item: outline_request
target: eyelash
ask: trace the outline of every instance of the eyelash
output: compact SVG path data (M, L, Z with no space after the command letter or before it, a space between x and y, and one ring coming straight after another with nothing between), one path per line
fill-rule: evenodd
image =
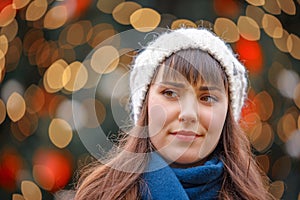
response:
M178 98L179 96L175 91L168 89L167 90L163 90L161 93L168 98ZM168 92L170 94L171 92L171 97L169 94L168 96ZM174 94L177 96L172 96Z
M203 96L199 99L202 100L204 99L202 98L208 98L211 100L203 100L206 102L210 104L213 103L218 102L218 98L212 95L206 95L204 96Z
M218 102L218 98L212 95L204 95L199 98L202 102L203 101L208 104L212 104ZM165 97L170 98L176 98L176 99L180 96L177 94L178 93L174 91L169 89L165 89L167 90L164 90L161 92Z

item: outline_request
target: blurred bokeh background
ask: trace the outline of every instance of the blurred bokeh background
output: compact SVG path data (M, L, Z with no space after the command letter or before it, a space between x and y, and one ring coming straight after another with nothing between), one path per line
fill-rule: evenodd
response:
M134 28L136 32L150 33L158 28L175 29L182 26L193 27L204 27L212 30L230 44L249 71L250 84L249 97L244 108L241 123L253 146L253 151L262 168L272 181L269 190L279 199L300 200L300 42L300 0L138 0L134 1L116 0L0 0L0 199L28 200L41 199L59 199L61 194L67 195L69 190L73 188L77 170L93 159L78 134L78 129L73 121L74 103L82 109L77 111L84 122L83 126L90 129L90 135L99 126L112 136L117 136L118 124L114 122L110 97L113 84L129 70L128 66L136 49L125 49L108 44L91 53L96 46L112 36ZM78 101L71 99L73 95L91 88L90 77L104 76L106 81L99 83L96 98L89 98ZM96 117L90 118L84 114L89 113L90 109L96 109ZM90 70L84 62L90 53ZM120 94L119 104L124 104L124 100ZM74 79L80 80L74 85ZM97 144L103 141L93 141Z

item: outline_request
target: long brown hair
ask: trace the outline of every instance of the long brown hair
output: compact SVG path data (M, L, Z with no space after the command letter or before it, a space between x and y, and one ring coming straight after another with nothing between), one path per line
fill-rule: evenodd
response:
M106 199L141 199L141 192L146 192L146 185L142 178L142 174L148 163L147 153L151 151L151 144L150 140L147 136L147 130L141 127L146 127L148 123L148 112L147 108L148 100L148 94L146 94L145 100L139 118L138 125L133 128L127 136L120 140L119 148L125 150L116 154L112 154L110 162L104 165L99 162L88 167L86 167L78 182L75 200L80 200L87 199L91 200ZM267 189L267 183L264 182L263 174L254 159L251 150L250 143L243 131L239 127L238 123L234 121L232 112L229 106L221 137L217 147L219 150L219 156L224 164L224 173L222 186L219 195L219 199L245 199L250 200L273 199ZM226 87L228 87L227 79L219 63L207 53L196 49L190 49L177 52L165 60L164 64L169 66L180 72L184 76L193 84L201 77L205 77L205 81L219 82L221 80ZM210 76L213 74L218 74L221 76ZM213 80L206 80L209 76ZM130 172L126 169L130 169L135 172ZM129 154L125 152L131 152L134 154ZM192 69L196 66L196 70ZM114 166L118 166L117 170ZM153 79L155 79L156 73Z

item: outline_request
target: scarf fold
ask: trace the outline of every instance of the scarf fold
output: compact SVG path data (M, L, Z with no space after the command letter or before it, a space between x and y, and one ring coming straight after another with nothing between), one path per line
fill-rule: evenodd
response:
M145 200L153 199L154 200L178 200L213 199L217 199L219 192L221 188L223 171L224 167L223 163L216 157L214 157L210 160L206 161L203 165L184 169L180 168L171 168L158 154L154 153L151 156L149 164L147 170L143 175L145 181L148 189L143 191L142 199Z

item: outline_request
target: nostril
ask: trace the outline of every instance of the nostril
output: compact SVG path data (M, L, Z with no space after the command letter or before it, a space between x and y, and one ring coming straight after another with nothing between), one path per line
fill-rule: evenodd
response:
M188 115L180 115L178 119L180 123L181 122L190 123L195 123L197 121L197 117L196 116Z

